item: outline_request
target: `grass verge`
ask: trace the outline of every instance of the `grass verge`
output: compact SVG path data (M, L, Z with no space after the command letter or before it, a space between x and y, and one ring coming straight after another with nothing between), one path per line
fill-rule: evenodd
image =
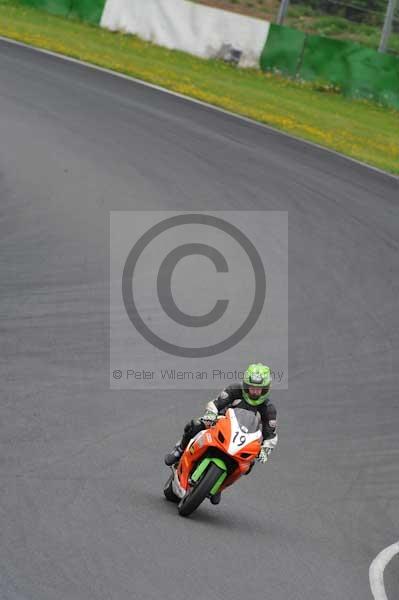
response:
M399 112L366 102L349 100L337 94L324 91L311 84L302 84L252 70L237 69L219 61L205 61L177 51L170 51L142 41L134 36L111 32L76 21L50 15L39 10L21 6L14 0L0 0L0 35L8 37L70 56L142 79L248 117L303 138L312 141L393 173L399 174Z

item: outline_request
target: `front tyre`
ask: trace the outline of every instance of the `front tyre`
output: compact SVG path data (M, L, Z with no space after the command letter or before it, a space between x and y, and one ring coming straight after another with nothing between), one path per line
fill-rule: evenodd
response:
M198 507L209 495L213 487L220 477L225 472L214 463L212 463L207 470L205 474L202 478L184 498L180 502L178 506L178 511L181 516L188 516L194 512Z

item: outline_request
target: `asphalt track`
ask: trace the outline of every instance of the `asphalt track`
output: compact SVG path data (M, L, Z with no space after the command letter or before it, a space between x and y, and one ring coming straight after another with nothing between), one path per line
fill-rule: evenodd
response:
M367 568L379 551L397 540L399 507L398 291L399 181L285 136L119 78L3 42L0 47L1 344L0 497L0 596L2 600L183 599L363 600L371 598ZM240 209L288 209L290 228L289 353L291 390L273 395L280 414L280 446L269 466L257 470L228 493L219 507L203 506L192 519L182 520L160 495L165 473L161 458L188 418L198 413L203 400L202 394L110 392L108 382L108 217L110 209ZM398 598L399 578L396 557L387 569L386 583L389 600Z

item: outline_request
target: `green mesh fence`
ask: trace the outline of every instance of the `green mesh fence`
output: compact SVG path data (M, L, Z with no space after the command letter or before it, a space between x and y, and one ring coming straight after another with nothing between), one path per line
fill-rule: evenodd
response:
M84 21L96 24L100 23L101 18L104 8L105 0L72 0L71 4L71 8L69 16L74 16L74 17Z
M395 56L379 53L374 50L349 42L319 36L303 34L285 27L272 24L266 44L261 59L261 69L266 70L276 70L293 77L297 76L304 80L333 84L341 89L344 94L352 97L368 99L399 109L399 59Z
M105 0L20 0L22 4L32 6L46 11L52 14L68 17L72 17L92 23L98 24L100 21L102 13L104 8Z
M293 77L296 75L299 67L305 40L305 33L288 27L282 27L271 24L267 40L261 56L260 64L262 70L278 71L285 75Z
M71 0L20 0L21 4L32 6L39 9L43 10L52 14L64 16L68 16L70 10L71 4Z
M298 73L302 79L327 81L341 88L344 94L354 97L365 98L399 107L399 60L395 57L377 52L369 48L343 41L308 35L306 39L301 66Z

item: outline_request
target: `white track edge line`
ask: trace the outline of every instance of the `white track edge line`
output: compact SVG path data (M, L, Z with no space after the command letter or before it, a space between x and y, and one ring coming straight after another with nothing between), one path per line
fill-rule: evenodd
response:
M269 125L205 102L146 81L103 67L78 59L49 50L0 35L0 41L6 42L23 47L57 58L106 73L135 83L185 100L227 115L259 127L272 131L276 133L340 157L370 170L391 178L399 182L399 176L341 153L340 152L294 135Z
M375 600L388 600L385 589L383 575L386 567L395 555L399 554L399 541L382 550L372 562L369 569L369 577L371 590Z

